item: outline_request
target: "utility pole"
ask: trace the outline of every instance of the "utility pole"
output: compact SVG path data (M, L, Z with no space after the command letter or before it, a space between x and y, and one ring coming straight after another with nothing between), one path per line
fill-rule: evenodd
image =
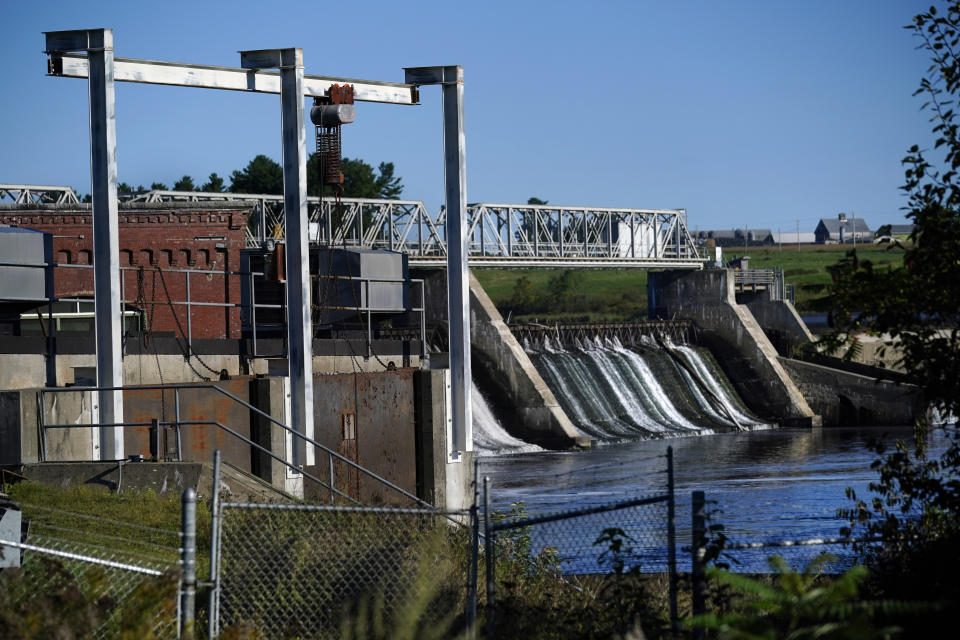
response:
M854 250L856 247L856 241L857 237L855 212L851 210L852 226L852 232L853 244Z

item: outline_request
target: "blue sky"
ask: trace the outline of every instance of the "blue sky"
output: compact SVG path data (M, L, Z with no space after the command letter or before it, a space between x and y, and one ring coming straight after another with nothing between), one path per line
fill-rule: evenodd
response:
M306 73L402 82L405 66L464 65L468 200L472 202L524 202L533 195L556 204L631 207L686 207L691 228L760 227L812 231L818 219L848 210L872 224L903 221L902 158L910 144L931 145L928 118L912 93L928 63L904 25L929 2L886 1L574 2L283 2L28 2L3 0L7 78L0 103L0 182L70 185L89 192L86 82L45 76L44 30L112 27L116 56L239 67L238 49L303 47ZM280 97L117 83L119 177L132 185L174 181L186 173L199 183L212 171L226 177L259 153L280 159ZM442 145L438 88L424 87L421 107L358 104L357 122L344 128L344 154L371 162L393 161L405 185L404 198L423 200L433 212L442 201Z

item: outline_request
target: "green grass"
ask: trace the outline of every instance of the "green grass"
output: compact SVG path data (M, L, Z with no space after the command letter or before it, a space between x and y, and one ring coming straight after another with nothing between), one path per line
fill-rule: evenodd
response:
M513 319L527 320L538 319L602 322L607 321L642 320L646 318L647 272L641 269L583 269L581 286L574 292L567 309L560 312L534 312L523 315L514 314ZM520 277L528 277L538 298L548 295L548 280L562 270L552 269L476 269L474 274L498 308L506 316L516 282Z
M598 322L644 320L647 314L646 269L592 269L582 271L582 280L563 311L555 311L545 302L539 311L522 314L513 313L510 321L552 321L557 320ZM827 310L829 303L827 296L831 278L826 268L836 263L852 248L848 245L801 245L799 252L795 245L779 247L749 247L747 253L752 258L750 265L755 268L783 267L788 284L794 284L797 308L802 311ZM517 280L522 277L528 278L538 298L548 298L548 281L560 271L556 269L475 269L474 273L494 303L506 317L511 307L510 302ZM901 265L902 250L873 245L858 245L857 250L861 260L870 260L880 267ZM725 249L724 255L727 259L744 254L742 247Z
M80 545L92 553L117 554L154 563L171 564L176 562L179 556L181 521L181 496L174 494L160 496L152 491L112 493L102 489L83 485L66 488L55 488L32 482L21 482L7 487L10 498L22 507L24 520L30 520L30 533L57 546L60 542ZM208 568L210 515L209 503L202 501L197 503L197 545L198 575L205 576Z
M801 245L799 252L796 245L784 247L750 247L747 254L751 257L750 268L764 268L781 267L784 271L787 283L794 285L797 308L802 311L809 310L826 310L829 303L826 297L832 279L826 268L837 263L852 247L848 245ZM857 245L857 253L861 260L869 260L879 267L896 266L902 264L902 250L894 249L888 250L885 246L869 245ZM740 251L725 250L725 256L743 255L742 247Z

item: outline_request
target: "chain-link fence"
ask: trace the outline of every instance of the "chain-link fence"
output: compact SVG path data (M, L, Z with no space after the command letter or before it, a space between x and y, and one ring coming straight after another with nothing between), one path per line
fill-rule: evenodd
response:
M664 628L676 627L678 617L675 513L672 448L665 455L667 480L664 493L567 511L530 516L517 504L509 514L485 511L486 637L497 637L497 629L508 629L512 637L522 637L542 626L567 629L574 636L623 632L639 617L649 618L654 611L668 612L669 619L660 620Z
M0 548L7 554L20 554L20 567L0 570L0 609L4 618L2 626L13 637L77 637L116 638L124 631L137 637L161 639L177 637L178 571L176 567L129 556L121 553L109 553L98 547L30 534L25 541L5 540Z
M470 557L468 529L452 522L459 514L446 514L434 510L296 505L222 503L219 522L219 576L214 585L216 618L213 631L248 625L268 637L329 638L358 636L360 630L415 625L430 629L463 627L467 599L466 570Z

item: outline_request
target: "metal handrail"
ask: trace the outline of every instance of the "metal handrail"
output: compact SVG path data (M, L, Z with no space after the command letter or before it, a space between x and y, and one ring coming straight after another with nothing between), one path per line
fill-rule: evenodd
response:
M45 393L142 390L174 390L176 419L169 424L177 428L179 442L179 424L190 424L179 420L179 390L184 389L201 389L214 390L278 426L295 437L300 438L327 454L332 478L334 458L417 503L433 510L434 506L401 488L375 473L307 436L293 429L254 405L215 385L189 383L168 385L147 385L132 387L115 386L111 387L76 387L48 389L41 389L38 395L39 405L38 417L40 421L43 458L47 458L46 440L45 435L46 428L88 428L94 426L127 426L122 423L97 425L79 425L75 424L55 425L46 425L44 419L44 409L43 398ZM267 453L295 471L314 480L313 476L277 457L270 451L263 449ZM225 426L219 425L225 430L259 448L261 447ZM142 427L153 423L133 423L132 426Z
M217 421L156 421L158 426L207 426L215 426L221 429L265 453L287 467L301 474L319 484L331 492L331 502L334 493L356 504L361 504L359 501L337 489L333 485L332 477L330 486L315 476L295 467L269 450L232 429ZM107 423L95 425L101 427L111 427L134 428L154 425L150 422L133 422ZM62 424L50 424L44 428L88 428L92 425Z
M186 307L186 331L183 337L191 350L193 343L192 320L194 307L211 307L247 311L253 347L253 357L258 357L257 342L257 310L270 309L284 309L287 304L275 304L257 303L255 299L255 276L263 277L267 274L262 271L224 271L151 266L130 266L120 266L121 273L143 271L147 273L184 274L185 280L186 300L158 299L143 301L144 305L154 307L161 306ZM248 303L218 302L206 302L191 300L190 291L190 279L192 275L216 276L226 278L247 278L251 298ZM402 311L418 315L421 332L420 357L425 356L425 287L423 278L398 278L347 276L331 274L314 274L311 278L362 282L369 302L369 288L372 283L407 284L420 289L420 307L412 304ZM58 268L92 270L93 264L75 264L51 262L31 263L20 263L0 261L0 267L17 267L37 269L54 269ZM343 308L356 311L367 316L367 357L371 357L372 325L372 314L380 312L396 312L396 308L380 308L367 305L354 305ZM53 320L63 316L53 312L53 304L60 302L91 302L92 298L54 296L35 300L46 300L48 305L47 315L51 339L56 330ZM137 301L126 299L126 280L122 275L120 279L121 305L131 304ZM327 307L335 310L339 307Z

